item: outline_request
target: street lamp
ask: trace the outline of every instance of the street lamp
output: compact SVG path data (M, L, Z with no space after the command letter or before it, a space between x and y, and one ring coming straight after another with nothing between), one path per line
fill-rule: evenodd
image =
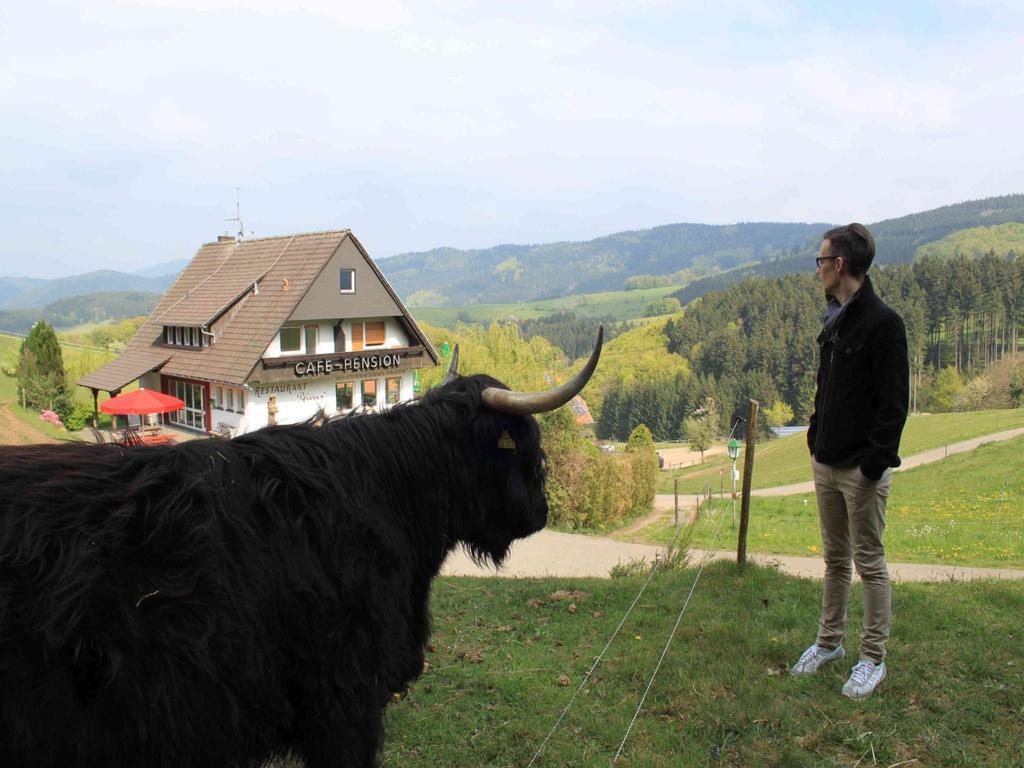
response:
M738 473L736 466L736 462L740 454L741 444L736 438L731 438L727 445L728 454L732 462L732 500L733 526L735 529L736 515L736 484Z

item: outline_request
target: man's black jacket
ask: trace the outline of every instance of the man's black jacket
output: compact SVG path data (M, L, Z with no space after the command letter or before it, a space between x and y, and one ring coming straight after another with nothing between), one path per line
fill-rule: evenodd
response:
M858 466L867 478L878 480L887 468L900 466L898 451L901 434L907 417L909 397L909 369L905 328L901 317L880 300L873 290L869 277L865 276L864 283L833 323L825 328L819 336L820 354L814 412L809 421L808 444L812 454L820 463L840 467Z

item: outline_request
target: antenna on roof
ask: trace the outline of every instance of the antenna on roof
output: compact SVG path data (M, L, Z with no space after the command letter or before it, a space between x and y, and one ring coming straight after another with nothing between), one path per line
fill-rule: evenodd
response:
M239 241L243 239L244 235L244 230L242 221L240 215L239 187L236 187L236 216L232 218L224 219L228 222L238 222L238 232L236 238Z

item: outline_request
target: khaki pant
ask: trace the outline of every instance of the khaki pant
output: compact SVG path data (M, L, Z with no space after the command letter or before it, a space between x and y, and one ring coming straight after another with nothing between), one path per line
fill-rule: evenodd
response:
M869 479L857 468L836 468L811 459L819 511L824 557L826 567L820 624L817 644L828 650L843 643L846 632L847 608L852 576L851 559L863 583L864 629L861 638L860 657L878 663L884 660L886 642L889 636L891 619L891 591L882 538L892 470L888 468L877 482Z

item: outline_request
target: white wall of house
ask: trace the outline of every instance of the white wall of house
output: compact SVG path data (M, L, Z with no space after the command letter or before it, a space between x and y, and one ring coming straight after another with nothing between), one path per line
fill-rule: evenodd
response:
M363 351L388 348L409 346L410 341L399 322L393 317L370 317L343 321L342 326L345 336L346 350L331 350L335 351L352 351L352 323L357 322L372 322L385 321L385 340L383 345L379 347L365 347Z
M342 328L345 334L346 346L344 350L335 349L334 332L335 320L306 321L302 323L287 323L289 327L312 325L318 325L318 335L316 351L305 351L305 333L301 334L303 349L282 353L281 349L280 332L276 335L263 354L263 358L273 358L287 356L319 354L352 351L352 322L385 321L385 341L382 347L368 347L367 350L409 346L410 341L398 320L393 317L369 317L357 319L347 319L342 322Z
M245 412L236 425L234 434L242 434L259 429L268 425L268 408L271 396L275 397L277 424L298 423L314 417L321 409L329 416L351 412L347 410L339 411L336 406L336 381L328 377L307 377L296 381L264 385L256 384L249 387ZM399 403L413 398L413 371L406 371L396 375L389 375L385 372L373 372L377 375L366 375L365 380L373 379L377 381L377 403L372 411L380 411L386 409L386 380L390 378L400 378ZM353 410L363 407L361 382L365 379L351 380L353 391ZM217 418L215 410L214 422L216 427Z
M231 386L210 382L210 394L211 402L210 406L211 430L218 433L234 431L239 425L247 412L251 393L246 387ZM244 397L244 408L239 405L240 396Z

